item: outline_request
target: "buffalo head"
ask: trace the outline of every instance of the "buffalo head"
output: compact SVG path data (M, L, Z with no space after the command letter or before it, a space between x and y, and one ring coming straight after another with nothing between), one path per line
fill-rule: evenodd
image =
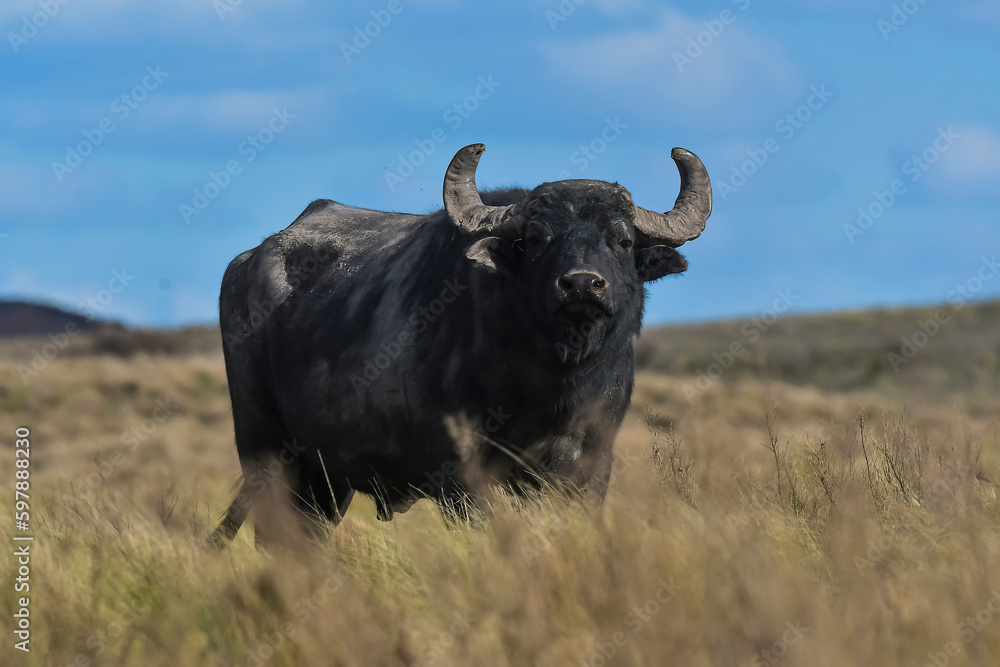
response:
M475 171L485 146L477 143L461 149L452 160L445 175L443 199L449 219L474 239L466 255L483 269L516 286L505 294L517 294L529 307L516 309L519 317L529 317L532 331L546 332L549 341L560 347L563 362L589 357L615 329L636 334L642 316L643 283L686 270L687 262L675 248L701 235L712 208L711 184L705 167L696 155L678 147L671 152L681 174L681 189L673 210L660 214L635 205L628 190L618 184L592 180L569 180L542 184L514 203L497 207L484 204L476 186ZM575 337L577 345L567 345Z

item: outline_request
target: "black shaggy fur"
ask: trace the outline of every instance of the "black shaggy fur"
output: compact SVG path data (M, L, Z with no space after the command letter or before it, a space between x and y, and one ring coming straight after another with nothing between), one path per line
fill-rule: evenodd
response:
M382 519L426 496L449 502L479 492L481 483L532 484L543 478L566 483L600 502L605 493L612 465L612 442L629 403L633 381L633 338L640 332L645 294L643 283L687 268L674 248L636 246L631 195L618 184L579 180L545 184L533 190L507 189L483 193L485 204L498 205L528 200L516 238L475 238L459 229L443 210L422 216L357 209L324 199L312 203L289 227L233 260L222 279L220 318L239 455L247 482L215 535L231 539L243 521L255 495L250 487L276 461L305 509L317 509L334 520L345 511L355 490L375 496ZM570 294L558 281L573 271L587 271L605 280L601 289Z

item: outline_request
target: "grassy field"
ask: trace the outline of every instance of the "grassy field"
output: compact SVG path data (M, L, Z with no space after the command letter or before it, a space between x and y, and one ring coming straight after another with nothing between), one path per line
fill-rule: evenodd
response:
M594 665L995 665L1000 656L1000 516L996 340L984 335L1000 322L989 306L959 314L897 373L882 368L855 375L873 359L885 359L896 332L853 313L865 337L845 324L842 339L828 322L781 321L750 353L713 380L709 365L742 335L740 323L653 332L640 345L647 368L639 374L632 408L618 439L616 470L605 507L598 515L553 494L518 502L501 494L470 522L449 522L426 500L390 523L377 522L371 501L357 497L343 523L318 545L258 551L248 529L225 551L211 550L204 541L229 501L239 471L221 354L205 332L184 335L197 341L149 355L171 335L148 333L146 342L76 340L24 383L21 369L42 341L9 343L0 349L0 433L6 460L0 480L2 611L6 623L3 665ZM31 429L30 654L14 650L15 581L13 432L22 425ZM899 315L900 336L917 328L925 313ZM669 352L688 342L683 363Z

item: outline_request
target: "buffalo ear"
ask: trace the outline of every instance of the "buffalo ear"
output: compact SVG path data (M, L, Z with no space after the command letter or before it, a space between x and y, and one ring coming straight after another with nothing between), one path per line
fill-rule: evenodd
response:
M487 237L477 241L468 248L466 255L477 267L490 273L511 272L515 270L515 256L512 244L498 237Z
M676 249L662 245L658 245L639 249L636 254L636 266L639 278L643 282L654 281L667 275L684 272L687 268L687 263L685 259Z

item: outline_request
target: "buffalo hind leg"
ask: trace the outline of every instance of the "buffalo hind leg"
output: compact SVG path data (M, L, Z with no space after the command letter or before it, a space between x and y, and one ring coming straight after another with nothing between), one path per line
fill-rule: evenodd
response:
M240 487L233 501L229 507L220 524L209 538L210 544L217 548L222 548L235 537L240 528L245 521L249 512L250 505L246 478L240 482Z
M254 524L258 524L259 506L275 499L262 499L261 495L275 486L287 486L287 464L279 458L289 439L277 416L266 402L250 399L244 392L232 391L233 411L236 446L242 470L243 479L236 497L228 509L219 527L215 530L210 539L213 544L222 545L233 539L245 521L251 509L255 508Z

